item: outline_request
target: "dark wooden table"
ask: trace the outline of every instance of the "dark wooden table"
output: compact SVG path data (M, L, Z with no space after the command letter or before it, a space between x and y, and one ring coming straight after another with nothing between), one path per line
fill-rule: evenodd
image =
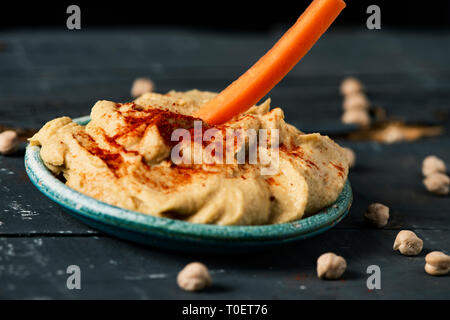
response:
M271 94L273 105L284 107L287 120L306 132L319 131L330 134L340 129L341 101L337 88L345 75L356 75L362 79L373 102L387 110L388 114L410 122L442 123L447 129L443 136L414 142L387 145L371 142L338 141L357 152L357 165L350 175L355 200L349 216L332 230L314 238L266 252L229 255L212 255L165 251L125 242L86 227L36 190L28 180L23 163L23 149L14 156L0 156L0 297L11 299L75 299L79 298L146 299L233 299L413 299L450 298L450 277L431 277L424 272L424 256L433 249L450 253L450 197L439 197L426 192L421 181L421 162L426 155L435 154L445 159L450 167L450 32L423 32L369 31L362 29L329 32L308 55ZM97 100L129 101L130 86L134 78L146 75L154 80L158 91L197 89L218 91L239 75L270 47L280 34L233 34L179 30L87 30L77 31L0 31L0 41L5 45L0 54L0 124L16 127L39 128L48 120L65 115L73 117L86 115ZM175 283L176 274L185 264L194 260L205 262L213 274L215 285L210 291L194 294L181 291ZM346 257L348 270L341 281L320 281L315 277L316 258L329 250ZM414 230L424 241L424 250L418 257L405 257L391 250L395 237L400 229ZM370 202L383 202L391 208L391 218L387 227L381 230L369 228L363 221L364 210ZM370 264L381 267L381 290L368 291L366 269ZM66 285L68 265L78 265L81 269L81 290L67 290Z

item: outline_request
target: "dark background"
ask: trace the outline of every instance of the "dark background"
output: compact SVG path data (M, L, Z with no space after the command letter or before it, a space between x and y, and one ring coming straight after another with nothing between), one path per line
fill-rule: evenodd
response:
M291 25L311 1L310 0L282 1L237 1L233 0L225 1L216 0L204 1L138 1L134 0L120 1L88 1L73 0L56 2L40 1L29 2L17 1L2 1L0 8L0 28L6 29L17 28L44 27L65 28L67 16L66 9L70 4L76 4L80 6L82 15L82 29L88 27L161 26L166 27L181 27L233 31L266 31L280 26ZM382 28L432 28L437 29L450 27L450 1L410 1L346 0L347 7L340 16L334 27L345 27L364 26L367 17L366 8L371 4L377 4L381 7Z

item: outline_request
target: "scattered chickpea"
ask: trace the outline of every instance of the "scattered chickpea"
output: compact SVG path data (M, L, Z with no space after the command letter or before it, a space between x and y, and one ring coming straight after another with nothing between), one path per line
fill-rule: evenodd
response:
M178 274L177 279L178 286L182 289L186 291L198 291L204 289L212 284L212 279L207 268L204 264L197 262L193 262L185 266Z
M343 80L341 84L340 91L342 95L348 95L353 93L360 92L364 91L364 88L361 82L361 81L354 77L348 77Z
M389 219L389 207L379 203L373 203L368 206L368 207L364 215L365 219L371 224L379 228L385 227Z
M362 126L368 126L370 123L370 118L367 112L363 110L351 110L349 111L345 111L341 119L344 124L356 124Z
M348 158L349 167L352 168L355 166L356 159L356 155L354 151L352 149L348 148L344 148L344 151L345 149L347 160Z
M434 173L446 173L446 166L443 160L433 155L431 155L426 157L423 161L422 166L422 172L424 176L428 176Z
M428 191L438 195L445 195L449 194L450 190L450 177L444 174L440 173L434 173L424 178L423 182L425 186Z
M137 78L133 83L131 91L131 95L134 97L138 97L145 93L152 92L154 89L154 82L151 80L147 78Z
M425 267L425 271L429 274L435 276L448 274L450 270L450 256L443 253L444 252L437 251L433 251L426 255L425 260L426 262Z
M398 250L401 254L410 256L414 256L419 254L422 250L423 246L423 241L419 238L417 236L414 232L407 230L403 230L398 233L394 243L393 250Z
M342 257L330 252L321 255L317 261L317 276L321 279L336 279L340 278L345 271L347 266L346 260Z
M12 130L8 130L1 133L0 134L0 153L5 155L14 153L17 149L19 144L18 136L16 132Z
M370 103L368 99L364 93L361 93L357 92L359 93L355 93L348 95L346 95L343 102L343 108L345 111L362 110L368 110L370 107Z

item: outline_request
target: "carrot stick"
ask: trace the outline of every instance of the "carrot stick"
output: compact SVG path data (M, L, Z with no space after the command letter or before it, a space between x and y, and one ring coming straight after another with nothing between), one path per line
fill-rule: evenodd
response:
M213 124L223 123L244 112L264 97L300 60L311 48L337 17L347 4L342 0L314 0L296 22L270 50L246 72L218 95L199 109L194 115L208 123Z

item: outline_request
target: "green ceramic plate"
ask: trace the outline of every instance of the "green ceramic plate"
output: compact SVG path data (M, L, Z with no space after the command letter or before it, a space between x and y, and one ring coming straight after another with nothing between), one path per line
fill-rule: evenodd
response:
M254 226L222 226L191 223L173 219L156 217L110 205L85 195L70 188L53 176L43 163L40 157L40 147L28 146L25 155L25 165L27 173L33 183L41 192L64 208L71 214L91 226L112 235L139 243L178 250L200 251L231 252L253 249L261 249L307 238L321 233L331 228L341 221L348 212L352 202L352 193L350 183L347 181L343 190L334 204L307 218L288 223L272 225ZM89 122L89 117L74 119L79 124L84 125Z

